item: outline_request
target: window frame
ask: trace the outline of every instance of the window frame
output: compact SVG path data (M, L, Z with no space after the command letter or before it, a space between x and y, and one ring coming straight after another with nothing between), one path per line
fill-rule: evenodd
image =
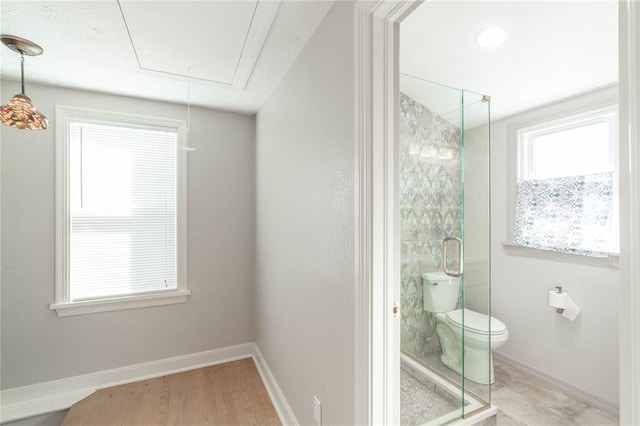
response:
M616 110L615 121L619 122L618 109L618 85L613 85L605 88L567 99L532 110L507 119L507 153L508 157L507 184L507 241L502 241L502 245L507 254L570 263L585 264L619 269L619 254L611 253L605 257L595 257L522 246L514 243L515 227L515 211L517 195L517 184L526 166L521 161L521 148L520 137L523 132L555 126L563 127L568 121L583 118L587 119L596 114ZM618 158L619 142L617 135L619 130L617 125L614 129L616 133L615 154L615 162Z
M50 305L50 309L55 311L59 317L125 309L181 303L185 303L190 293L188 289L187 274L187 170L186 152L180 148L185 145L187 134L187 125L185 120L180 120L60 105L56 105L55 110L56 119L55 152L56 165L55 196L56 207L55 280L55 302ZM69 176L70 158L70 124L75 121L144 128L143 127L168 129L177 133L176 195L177 235L176 239L177 261L177 290L155 293L145 293L78 301L71 301L70 294L70 182Z
M534 165L532 160L534 147L533 146L535 137L556 133L560 131L574 129L587 125L601 123L606 123L613 126L610 129L609 138L614 140L614 143L609 145L609 166L618 171L618 141L617 133L618 111L617 105L613 104L572 115L568 115L557 119L541 122L530 126L519 128L517 132L517 146L518 168L517 181L532 179L537 179L532 177Z

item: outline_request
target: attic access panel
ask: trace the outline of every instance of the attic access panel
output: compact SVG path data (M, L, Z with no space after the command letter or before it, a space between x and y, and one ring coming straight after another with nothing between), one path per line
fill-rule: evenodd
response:
M169 1L157 2L131 1L119 0L119 4L139 65L142 69L204 80L226 86L244 89L259 55L279 6L280 1Z

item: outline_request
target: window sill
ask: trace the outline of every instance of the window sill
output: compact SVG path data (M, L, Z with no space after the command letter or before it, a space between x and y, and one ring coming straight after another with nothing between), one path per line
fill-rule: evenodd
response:
M162 293L120 297L106 299L85 301L55 303L48 306L52 310L56 310L58 317L78 315L109 311L129 309L164 305L180 303L185 303L190 294L190 290L180 290L170 293Z
M568 253L564 253L527 247L507 242L502 243L504 249L507 254L511 255L555 261L559 262L581 264L619 269L619 254L611 254L606 257L600 257L586 256Z

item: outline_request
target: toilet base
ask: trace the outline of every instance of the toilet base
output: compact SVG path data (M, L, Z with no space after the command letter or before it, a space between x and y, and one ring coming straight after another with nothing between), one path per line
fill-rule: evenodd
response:
M444 353L444 348L441 358L442 363L449 368L462 375L467 379L480 384L492 384L495 382L493 361L491 351L487 351L474 349L465 348L464 373L463 375L461 363L457 361L458 357L451 357L451 354Z
M444 365L465 377L465 378L481 384L492 384L495 382L494 373L494 368L492 356L492 352L487 346L487 349L478 348L468 344L465 345L464 364L464 375L462 364L462 347L461 336L453 332L449 326L443 322L439 322L436 328L437 335L439 336L442 348L442 352L441 360Z

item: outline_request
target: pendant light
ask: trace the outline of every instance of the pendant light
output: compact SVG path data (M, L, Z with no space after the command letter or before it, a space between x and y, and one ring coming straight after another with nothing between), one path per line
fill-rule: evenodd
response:
M31 99L25 94L24 83L24 55L31 56L37 56L43 53L43 49L38 45L28 40L19 37L8 35L1 35L0 39L8 48L20 54L21 62L21 93L15 95L8 101L0 107L0 118L3 124L18 129L43 130L47 128L48 122L45 116L38 112L36 107L31 103Z

